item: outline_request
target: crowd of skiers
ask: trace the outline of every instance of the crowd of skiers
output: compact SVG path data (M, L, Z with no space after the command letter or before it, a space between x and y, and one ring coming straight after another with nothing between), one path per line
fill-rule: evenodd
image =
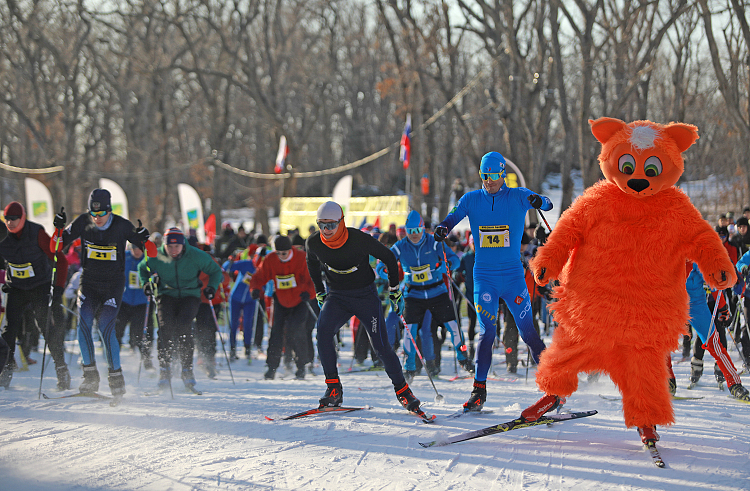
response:
M158 389L171 388L172 371L178 364L183 385L193 390L197 382L193 370L195 350L208 378L216 377L218 318L225 317L229 330L229 361L239 360L237 333L241 331L246 361L263 355L264 325L269 325L264 378L273 380L282 362L296 364L295 377L301 380L312 367L316 352L312 336L317 327L317 353L328 385L320 406L338 406L343 402L343 389L338 374L337 349L341 342L339 328L352 323L354 362L363 363L371 351L374 366L385 369L404 408L418 412L419 404L408 383L424 369L431 378L440 373L442 344L449 338L456 367L474 376L473 389L465 410L480 411L485 402L493 348L503 343L508 373L517 373L519 334L529 347L529 364L536 363L545 347L541 330L548 335L553 323L546 310L551 289L536 285L527 263L550 233L541 225L526 225L529 210L551 210L551 200L524 188L509 188L504 184L505 164L502 155L491 151L480 162L481 189L462 195L445 220L433 228L417 211L410 212L404 226L347 228L340 205L327 201L318 210L316 224L306 241L297 230L270 240L225 223L213 244L199 244L195 236L174 227L158 235L113 213L108 190L92 190L86 211L69 223L63 209L55 215L52 238L41 225L27 220L25 208L16 201L5 206L0 233L0 252L4 265L5 328L0 345L0 386L9 387L17 362L34 363L29 353L42 342L53 358L59 391L71 389L72 383L63 340L71 327L76 329L84 378L78 390L90 394L99 391L100 375L95 356L95 329L104 348L110 392L118 398L127 392L119 352L126 339L145 370L159 369ZM692 263L686 265L686 283L691 299L691 326L698 336L685 336L683 356L687 359L693 349L691 382L696 384L703 371L704 349L716 359L714 371L720 384L725 381L735 398L749 398L727 353L727 333L737 346L747 371L750 358L750 339L747 323L740 321L740 309L747 320L750 304L743 285L750 266L750 207L739 218L723 214L715 227L742 279L725 292L707 292L700 272ZM472 230L451 231L466 216ZM539 407L523 412L528 419L539 418ZM491 211L503 210L504 221L498 222ZM468 318L468 332L462 330L462 311ZM395 354L403 346L404 365ZM151 360L155 338L157 364Z

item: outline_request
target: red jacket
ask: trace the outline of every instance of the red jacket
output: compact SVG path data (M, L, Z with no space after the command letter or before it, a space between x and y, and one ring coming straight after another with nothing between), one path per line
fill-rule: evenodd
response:
M282 306L289 308L295 307L301 303L300 293L307 291L311 298L315 296L315 290L307 268L305 251L293 250L292 257L286 262L281 262L276 252L268 253L251 279L249 286L250 290L263 290L264 285L269 281L273 280L275 294Z

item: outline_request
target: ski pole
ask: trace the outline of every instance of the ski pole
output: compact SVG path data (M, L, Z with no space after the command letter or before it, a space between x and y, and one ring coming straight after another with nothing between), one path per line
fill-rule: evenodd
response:
M158 331L160 337L161 337L162 331L160 325L159 317L158 312L158 304L157 300L158 292L158 283L152 283L153 277L149 264L151 258L147 254L146 261L146 267L149 280L147 281L153 285L152 295L154 303L154 312L156 320L156 326L155 326ZM174 395L172 386L171 381L171 361L169 366L170 376L168 380L171 398L174 399ZM141 226L141 223L139 219L139 226ZM160 364L160 370L161 368L161 362ZM158 352L158 346L157 349Z
M225 344L219 328L218 320L216 314L215 310L212 305L209 305L215 325L216 329L219 333L219 335L224 354L226 359L233 385L236 385L233 375L230 362L229 361L229 357L225 348Z
M145 312L144 327L143 327L140 350L144 350L145 340L147 335L148 329L148 321L150 310L151 297L147 295L147 300ZM139 367L137 379L137 383L140 383L140 378L141 370L143 363L139 361Z
M410 331L409 327L404 318L402 313L398 313L399 317L405 328L405 330L413 345L422 363L425 368L426 373L429 379L436 394L435 402L444 402L444 397L437 390L435 386L434 382L430 374L425 361L419 349L415 340Z
M41 399L41 395L44 375L46 356L47 342L48 342L50 326L55 283L57 270L57 254L60 249L60 246L62 242L62 229L56 229L56 234L58 238L55 244L55 248L53 254L53 267L51 275L51 280L47 314L45 326L43 357L38 395L38 399ZM61 207L61 214L64 213L64 207Z
M465 341L461 325L459 323L459 318L453 293L452 278L450 267L447 258L444 242L441 242L443 255L446 268L447 275L450 280L447 288L454 313L454 320L456 321L461 345L460 350L465 351L466 350ZM457 365L457 355L455 355L455 346L454 349L454 372L458 374Z
M552 232L552 228L551 227L542 213L540 209L535 208L535 209L542 219L547 227L550 233Z

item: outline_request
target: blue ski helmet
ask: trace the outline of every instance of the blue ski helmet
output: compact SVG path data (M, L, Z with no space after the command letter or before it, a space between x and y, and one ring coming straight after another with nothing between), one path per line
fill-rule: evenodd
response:
M410 228L424 227L424 222L419 212L413 209L408 215L406 221L405 228L409 229Z
M484 155L481 160L480 169L480 173L485 173L489 174L494 173L499 173L504 179L506 176L506 166L505 168L506 161L500 153L493 151Z

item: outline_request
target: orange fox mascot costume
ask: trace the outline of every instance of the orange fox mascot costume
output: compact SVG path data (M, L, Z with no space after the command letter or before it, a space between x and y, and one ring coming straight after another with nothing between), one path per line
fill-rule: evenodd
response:
M577 390L579 372L607 372L623 395L623 412L627 427L637 427L644 442L659 440L654 426L673 424L674 417L668 385L668 371L665 359L676 346L688 320L688 297L685 287L685 259L696 261L710 287L723 289L736 283L734 268L718 236L683 192L674 186L684 169L682 154L698 139L696 126L681 123L659 124L648 121L636 121L629 124L613 118L589 120L595 138L603 145L598 159L605 179L586 190L561 217L545 245L541 247L531 266L538 284L544 285L552 279L560 279L554 295L558 300L553 306L558 327L554 333L552 344L541 355L537 376L537 386L547 394L537 404L543 413Z

